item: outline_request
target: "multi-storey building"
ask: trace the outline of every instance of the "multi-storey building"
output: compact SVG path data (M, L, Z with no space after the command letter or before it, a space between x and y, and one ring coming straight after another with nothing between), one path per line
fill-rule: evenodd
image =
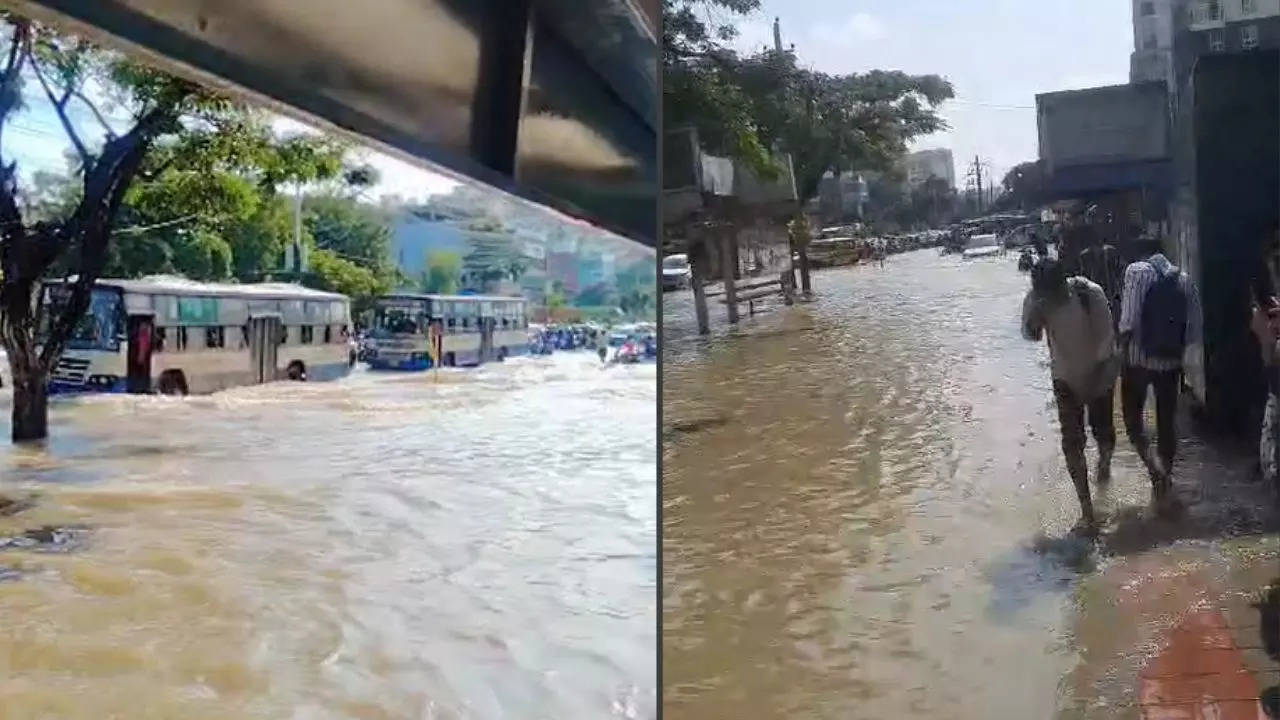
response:
M1204 41L1204 49L1210 52L1228 52L1252 50L1263 46L1263 32L1276 39L1276 19L1280 17L1280 0L1192 0L1188 9L1187 26L1189 30L1200 35Z
M948 187L955 187L955 166L952 150L943 148L921 150L908 154L902 162L908 184L912 186L922 184L932 176L946 181Z
M1186 10L1189 0L1132 0L1133 14L1134 48L1130 61L1130 83L1159 81L1171 86L1174 80L1173 69L1173 48L1178 19Z

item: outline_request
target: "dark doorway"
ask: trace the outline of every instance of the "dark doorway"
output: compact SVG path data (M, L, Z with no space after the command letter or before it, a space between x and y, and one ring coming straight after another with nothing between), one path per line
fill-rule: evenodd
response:
M281 333L281 318L270 316L251 317L250 324L250 354L251 372L255 383L265 383L274 381L276 377L277 354Z
M480 330L481 334L479 363L482 364L490 361L494 359L494 341L495 319L491 317L486 317L481 319L480 324Z
M1239 433L1256 432L1256 415L1265 395L1259 353L1249 330L1250 278L1260 264L1264 241L1280 214L1280 52L1200 57L1194 76L1194 116L1201 267L1200 287L1204 315L1206 403L1210 417L1226 429Z
M126 388L129 393L145 394L151 392L151 366L152 346L154 335L154 319L150 316L128 316L128 346L126 376Z

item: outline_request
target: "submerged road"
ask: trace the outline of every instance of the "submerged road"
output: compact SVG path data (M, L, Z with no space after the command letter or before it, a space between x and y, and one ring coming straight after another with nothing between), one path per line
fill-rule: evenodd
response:
M190 398L103 396L53 404L51 441L45 450L0 445L0 495L34 499L31 508L0 518L0 716L19 718L547 718L654 717L656 713L656 490L654 485L656 374L654 365L602 369L593 353L561 353L439 375L362 373L335 383L280 383ZM7 389L0 397L0 436L9 433Z
M722 305L711 303L713 337L697 338L689 293L667 294L664 305L663 672L665 717L672 720L730 718L1144 718L1142 679L1195 607L1219 608L1244 652L1258 692L1272 683L1258 636L1257 589L1279 574L1274 503L1252 478L1248 452L1213 447L1185 433L1177 481L1181 510L1161 517L1149 505L1149 483L1121 428L1112 484L1095 495L1106 526L1095 544L1069 534L1079 511L1061 456L1045 346L1021 339L1017 320L1027 281L1011 255L968 262L929 250L889 258L887 268L853 267L814 273L815 301L755 317L729 330Z

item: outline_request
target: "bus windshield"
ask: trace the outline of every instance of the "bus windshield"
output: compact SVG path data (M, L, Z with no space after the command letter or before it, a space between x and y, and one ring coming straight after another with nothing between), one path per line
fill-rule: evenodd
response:
M375 321L372 335L381 336L413 334L419 334L425 326L425 314L423 308L411 303L401 302L397 303L379 303L375 311Z
M118 351L124 330L122 301L118 291L110 289L95 289L91 293L90 307L74 329L67 343L67 348L77 350L95 350ZM46 331L52 313L46 311L44 323Z

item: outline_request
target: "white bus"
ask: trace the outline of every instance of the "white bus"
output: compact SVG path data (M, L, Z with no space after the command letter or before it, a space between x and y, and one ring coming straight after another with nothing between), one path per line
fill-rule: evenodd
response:
M241 284L206 284L175 277L155 276L134 280L100 279L93 288L90 308L69 341L50 378L50 392L209 393L235 386L270 382L281 379L322 381L344 377L356 361L350 342L350 302L346 296L283 283ZM49 304L65 286L60 283L46 283L44 301Z
M422 370L432 367L434 354L438 354L441 366L472 366L529 352L529 344L526 302L522 296L440 295L398 293L380 297L375 302L373 323L369 333L370 354L367 361L372 370ZM433 338L439 338L434 352L431 346Z

